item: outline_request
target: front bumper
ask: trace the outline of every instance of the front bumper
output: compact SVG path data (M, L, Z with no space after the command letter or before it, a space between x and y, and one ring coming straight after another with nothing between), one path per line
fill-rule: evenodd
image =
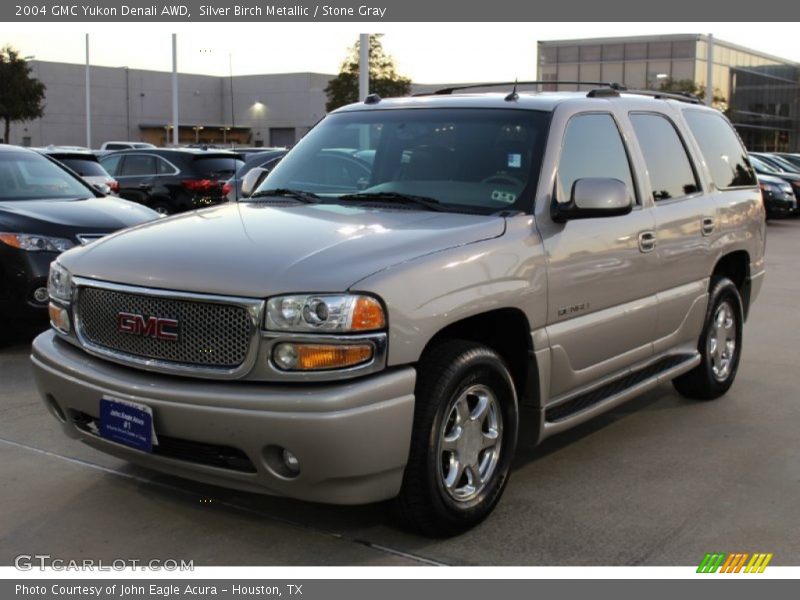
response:
M50 263L57 257L59 253L47 252L31 252L9 247L0 242L0 317L38 318L47 317L47 302L37 302L33 295L35 290L42 287L46 288Z
M178 476L232 488L335 504L361 504L393 498L399 491L408 454L413 420L415 370L410 366L355 380L322 384L275 384L228 381L196 380L156 374L119 366L89 355L58 338L52 330L39 335L33 343L32 358L36 383L43 400L60 420L65 433L97 449L141 465ZM86 424L99 417L99 403L102 396L112 396L152 407L156 436L167 443L151 454L99 438ZM274 467L274 448L287 448L299 459L300 473L294 477L282 476ZM215 458L216 454L240 454L240 460L223 464Z

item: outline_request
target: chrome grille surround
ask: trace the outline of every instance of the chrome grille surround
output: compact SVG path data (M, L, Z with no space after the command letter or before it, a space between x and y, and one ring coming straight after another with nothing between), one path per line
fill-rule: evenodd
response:
M161 373L222 379L241 378L252 369L257 355L260 336L260 325L265 304L263 299L258 299L189 293L130 286L74 277L76 293L72 303L75 334L80 344L87 352L118 363ZM176 318L181 322L178 341L160 340L118 332L116 328L116 318L119 311L159 317ZM90 302L96 307L87 316L85 304Z

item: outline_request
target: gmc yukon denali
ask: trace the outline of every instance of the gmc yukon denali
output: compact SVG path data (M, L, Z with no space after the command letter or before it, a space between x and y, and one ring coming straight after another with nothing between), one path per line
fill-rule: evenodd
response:
M588 92L492 93L450 89L422 97L383 99L373 96L327 115L269 174L255 172L258 187L243 185L244 200L145 224L62 254L52 265L49 284L52 328L34 341L32 357L39 392L66 434L104 452L166 473L223 486L326 503L355 504L389 500L408 528L429 535L453 535L483 520L498 502L507 483L518 438L532 444L566 430L669 380L683 396L709 401L726 393L733 383L741 355L743 324L764 278L765 215L757 180L740 140L723 115L686 97L599 87Z

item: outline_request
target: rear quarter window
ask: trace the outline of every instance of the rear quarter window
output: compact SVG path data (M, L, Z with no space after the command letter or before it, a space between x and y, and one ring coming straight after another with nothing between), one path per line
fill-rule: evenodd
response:
M698 144L707 164L713 181L719 189L753 186L757 185L756 175L751 165L745 149L735 131L730 124L722 115L712 112L693 110L684 110L684 116L690 129Z
M237 157L215 156L208 157L204 156L195 158L192 162L193 170L198 177L213 179L226 179L234 175L239 168L245 163Z
M77 173L82 176L106 176L107 174L104 168L96 161L88 159L63 158L65 159L60 159L62 163Z

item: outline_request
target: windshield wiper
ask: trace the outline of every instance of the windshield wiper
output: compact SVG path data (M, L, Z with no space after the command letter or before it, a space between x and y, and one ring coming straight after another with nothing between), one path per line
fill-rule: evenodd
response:
M360 192L362 193L347 194L338 196L337 200L372 201L386 201L390 203L419 206L428 210L441 212L446 210L439 201L429 197L406 194L395 192Z
M262 190L255 193L243 200L248 200L253 198L276 197L290 198L301 202L310 204L320 202L320 197L316 194L300 190L281 188L276 188L274 189Z

